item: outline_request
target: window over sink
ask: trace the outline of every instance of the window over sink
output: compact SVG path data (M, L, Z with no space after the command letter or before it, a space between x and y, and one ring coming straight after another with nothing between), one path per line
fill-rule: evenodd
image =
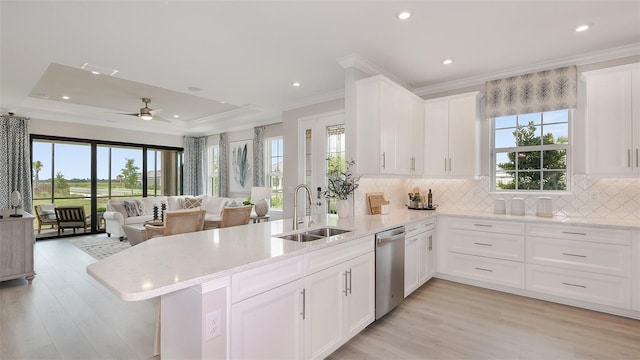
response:
M492 165L494 170L492 174L492 191L501 192L553 192L570 190L570 123L572 116L572 110L568 109L496 117L491 119L492 127Z

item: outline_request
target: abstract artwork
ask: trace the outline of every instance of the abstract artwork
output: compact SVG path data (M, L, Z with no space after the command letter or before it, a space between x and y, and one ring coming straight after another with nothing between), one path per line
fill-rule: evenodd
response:
M230 177L230 192L242 193L243 192L250 192L252 185L253 176L252 175L253 153L253 140L230 142L230 155L229 159Z

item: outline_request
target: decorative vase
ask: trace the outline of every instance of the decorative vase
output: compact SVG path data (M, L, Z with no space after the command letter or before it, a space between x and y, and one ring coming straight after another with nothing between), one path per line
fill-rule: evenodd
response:
M256 201L255 200L254 209L257 216L265 216L269 210L269 204L267 200L265 199L261 199Z
M341 199L337 201L337 211L338 217L344 218L350 216L350 208L348 200L343 200Z

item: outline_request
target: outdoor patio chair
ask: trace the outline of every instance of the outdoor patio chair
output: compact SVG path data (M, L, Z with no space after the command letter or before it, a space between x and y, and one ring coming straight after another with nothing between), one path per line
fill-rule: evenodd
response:
M57 219L55 211L55 204L41 204L35 206L36 217L38 222L38 234L40 234L42 226L50 225L53 230L57 225Z
M59 237L62 230L70 228L73 229L73 233L76 234L76 229L81 228L86 232L87 228L90 224L87 217L85 215L84 206L61 206L55 208L57 218L58 234Z

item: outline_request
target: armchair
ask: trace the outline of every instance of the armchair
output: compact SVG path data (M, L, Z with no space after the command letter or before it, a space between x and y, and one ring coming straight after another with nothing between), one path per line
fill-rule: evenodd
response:
M35 206L36 217L38 222L38 234L40 234L42 226L50 225L53 230L56 227L58 222L55 211L55 204L41 204Z
M77 228L82 228L85 233L87 228L90 224L87 220L83 206L63 206L57 207L55 209L57 219L58 235L59 236L62 229L68 228L72 228L75 235Z
M251 215L252 206L245 206L241 207L224 207L222 215L222 219L220 223L220 228L235 226L240 225L245 225L249 223Z
M206 211L204 210L190 210L186 211L182 210L176 211L168 211L165 213L164 226L145 225L147 238L158 236L165 236L193 232L198 231L202 231L204 227L204 222Z

